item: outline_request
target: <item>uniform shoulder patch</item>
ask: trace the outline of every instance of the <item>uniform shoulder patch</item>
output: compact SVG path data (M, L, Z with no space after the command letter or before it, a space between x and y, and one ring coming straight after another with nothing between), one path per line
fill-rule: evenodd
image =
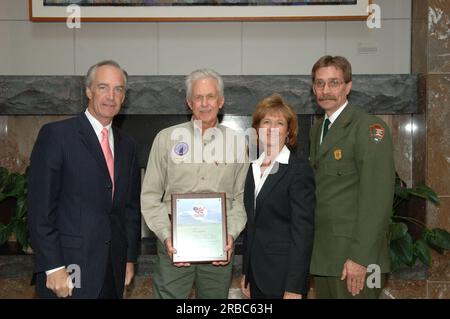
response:
M375 143L378 143L384 138L385 134L385 130L383 126L379 124L374 124L369 127L370 137Z

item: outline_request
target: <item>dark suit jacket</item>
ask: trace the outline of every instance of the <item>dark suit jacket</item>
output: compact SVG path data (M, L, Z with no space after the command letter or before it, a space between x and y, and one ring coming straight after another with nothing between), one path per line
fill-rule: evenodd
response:
M311 273L320 276L341 276L344 263L348 259L365 266L376 264L380 266L382 274L390 271L389 228L395 184L395 175L392 140L389 129L381 119L348 104L332 125L320 145L320 139L323 120L318 121L312 128L310 134L311 141L310 160L315 173L317 201L316 210L314 246L311 265Z
M250 166L245 184L244 201L247 217L246 249L244 256L243 274L248 278L250 267L258 288L266 295L282 295L286 291L304 294L308 292L308 278L313 239L314 212L315 200L315 189L313 172L309 164L306 160L298 158L291 152L288 164L280 164L277 172L268 176L256 199L256 210L254 206L254 189L255 189L252 166Z
M39 296L46 298L56 297L53 293L45 287L46 277L45 271L61 266L78 265L81 271L81 287L73 292L74 298L97 298L102 287L109 253L110 252L118 297L123 295L126 261L135 262L137 257L140 232L140 181L135 144L132 139L113 128L114 140L114 152L115 192L112 200L112 184L100 144L93 128L84 113L77 117L45 125L40 131L31 156L28 185L28 221L32 245L35 255L36 288Z

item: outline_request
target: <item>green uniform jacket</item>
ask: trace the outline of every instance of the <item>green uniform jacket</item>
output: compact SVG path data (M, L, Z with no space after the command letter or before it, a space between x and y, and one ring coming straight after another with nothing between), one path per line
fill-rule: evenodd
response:
M395 175L391 135L387 126L382 120L348 104L330 128L321 145L320 138L323 120L317 122L310 131L311 148L310 153L310 160L315 172L316 188L315 234L311 268L311 274L323 276L341 276L344 263L348 259L365 266L376 264L380 266L382 274L390 271L389 228L394 193Z

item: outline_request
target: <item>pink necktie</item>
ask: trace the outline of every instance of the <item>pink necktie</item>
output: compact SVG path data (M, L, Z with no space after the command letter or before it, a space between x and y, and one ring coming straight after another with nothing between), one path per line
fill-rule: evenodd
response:
M112 196L114 193L114 162L112 152L109 143L109 137L108 130L107 128L103 128L102 133L101 131L102 135L101 147L105 158L112 183Z

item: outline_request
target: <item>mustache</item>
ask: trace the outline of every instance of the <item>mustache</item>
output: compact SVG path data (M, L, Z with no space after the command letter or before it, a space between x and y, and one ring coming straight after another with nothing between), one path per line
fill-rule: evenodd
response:
M336 100L338 99L334 96L330 95L324 95L320 97L319 100L319 101L332 100Z

